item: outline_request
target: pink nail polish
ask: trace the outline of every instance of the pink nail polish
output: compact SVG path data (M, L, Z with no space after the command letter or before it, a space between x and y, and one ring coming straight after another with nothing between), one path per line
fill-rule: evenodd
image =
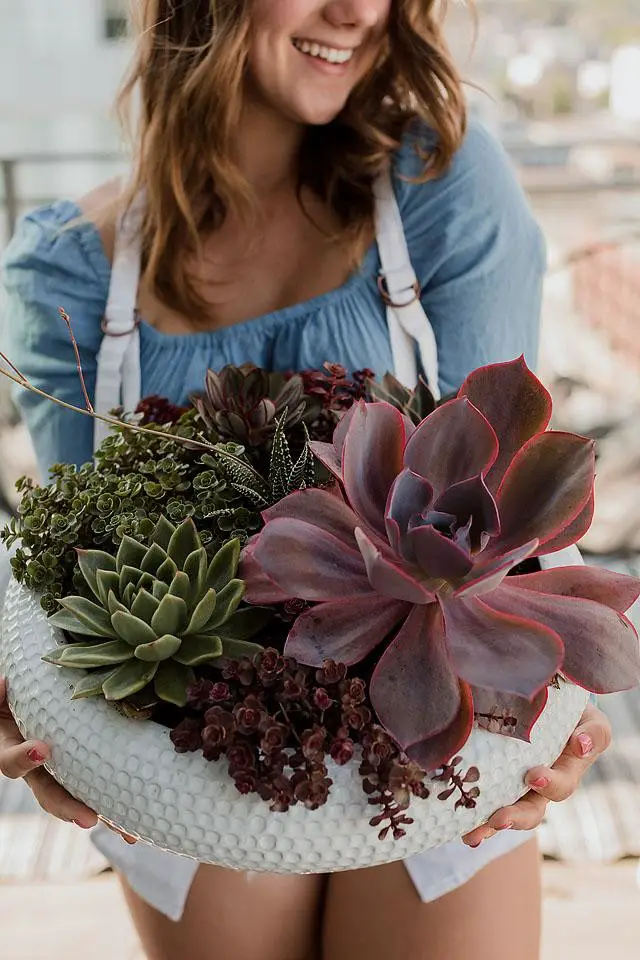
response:
M46 758L35 748L31 748L27 753L28 759L33 763L39 764L43 762Z
M580 749L582 757L586 757L593 752L593 740L589 735L585 734L580 734L577 739L580 745Z
M535 780L531 781L529 785L535 789L543 789L549 785L549 779L545 777L540 777Z
M513 828L513 822L509 821L504 824L495 828L496 829L500 831L509 830Z
M82 829L86 830L91 829L91 826L80 821L74 818L73 822L74 824Z
M476 842L468 842L467 845L471 848L475 849L479 847L482 842L482 840L480 840Z

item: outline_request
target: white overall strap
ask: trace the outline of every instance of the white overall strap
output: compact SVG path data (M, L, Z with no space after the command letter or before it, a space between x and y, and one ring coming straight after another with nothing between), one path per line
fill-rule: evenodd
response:
M438 365L437 344L433 330L420 301L420 287L411 263L402 222L393 187L390 172L379 177L374 186L374 194L376 202L376 230L381 269L378 285L387 309L387 318L395 375L405 386L412 388L417 384L418 368L416 358L416 343L418 348L421 365L431 390L436 399L440 399L438 380Z
M104 415L120 405L128 412L134 410L141 397L141 388L138 323L136 306L141 264L141 247L139 229L141 202L139 198L118 221L109 292L102 329L104 334L98 356L94 407L97 412ZM99 420L94 420L94 451L110 433L108 425Z

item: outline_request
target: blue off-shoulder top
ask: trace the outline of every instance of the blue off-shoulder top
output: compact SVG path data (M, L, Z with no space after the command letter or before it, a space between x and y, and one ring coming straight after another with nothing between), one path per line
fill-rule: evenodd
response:
M423 165L414 148L430 136L425 128L409 133L395 159L395 188L411 259L422 289L422 302L437 337L442 393L456 389L471 370L483 364L511 359L523 353L530 367L536 366L545 253L542 236L502 146L479 124L473 121L449 170L439 179L415 185L405 179L420 174ZM38 208L22 219L4 255L5 308L2 337L4 353L35 386L69 403L84 406L73 348L57 307L63 306L72 319L89 394L94 392L97 360L111 269L95 225L85 222L63 229L81 214L75 202L63 201ZM382 375L393 366L384 309L375 283L380 264L376 246L371 247L358 271L337 290L224 329L180 335L165 335L141 320L142 395L160 394L177 404L202 387L206 370L248 361L277 371L318 367L326 361L339 362L350 370L368 367ZM33 440L43 479L54 461L85 463L92 455L92 420L17 387L15 395Z

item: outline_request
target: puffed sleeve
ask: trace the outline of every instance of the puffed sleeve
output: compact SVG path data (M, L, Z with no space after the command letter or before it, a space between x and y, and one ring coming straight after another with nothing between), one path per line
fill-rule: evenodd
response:
M67 327L57 310L62 306L70 317L89 396L94 396L98 352L101 340L101 323L108 293L110 269L99 235L93 223L75 222L81 215L76 204L65 201L37 209L21 220L3 258L3 282L5 290L2 330L2 349L15 366L38 388L59 399L84 408L84 401L74 351ZM57 462L83 463L91 459L93 424L92 418L65 409L15 385L14 395L32 438L42 480L47 478L50 465Z
M547 265L544 239L505 151L496 139L478 123L473 120L449 170L439 179L416 185L398 177L397 194L412 262L422 288L422 303L436 334L440 367L440 385L443 395L457 389L471 370L484 364L509 360L523 354L531 369L537 364L543 279ZM428 147L429 134L422 130L409 137L399 157L400 177L414 177L423 166L414 149L416 138Z

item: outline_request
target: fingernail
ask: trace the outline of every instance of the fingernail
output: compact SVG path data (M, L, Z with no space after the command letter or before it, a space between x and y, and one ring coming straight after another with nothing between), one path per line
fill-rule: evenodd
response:
M549 785L549 779L545 777L541 777L529 782L529 786L535 789L543 789Z
M32 763L39 764L45 761L45 756L36 748L31 748L27 753L27 757Z
M468 842L467 845L471 848L475 849L479 847L483 840L479 840L475 842Z
M513 828L513 822L509 821L504 824L500 826L495 827L499 831L509 830Z
M87 830L92 828L92 825L86 824L74 818L73 822L75 825L83 829Z
M593 740L589 735L585 734L580 734L577 739L580 745L580 750L583 757L590 755L593 751Z
M130 845L132 845L136 843L138 841L134 838L123 834L122 837L125 842Z

